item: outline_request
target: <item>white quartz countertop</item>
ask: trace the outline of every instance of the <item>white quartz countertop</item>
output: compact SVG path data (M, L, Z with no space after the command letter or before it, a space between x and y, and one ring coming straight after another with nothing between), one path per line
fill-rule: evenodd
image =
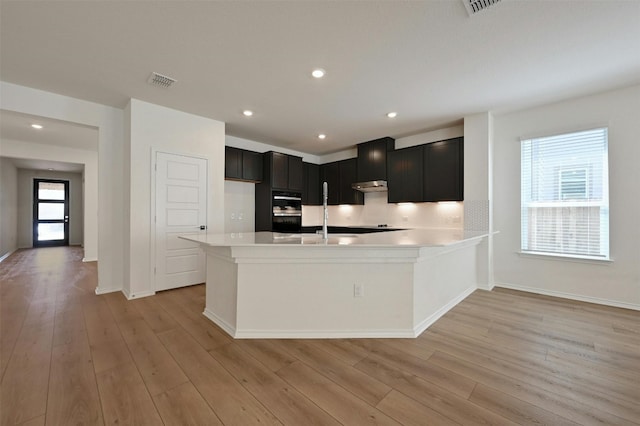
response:
M342 247L347 246L370 247L441 247L481 238L489 234L485 232L474 232L455 229L410 229L404 230L389 231L364 234L330 234L328 239L324 240L320 234L300 234L267 232L241 233L186 235L179 238L214 247L238 247L283 245L296 246L323 246Z

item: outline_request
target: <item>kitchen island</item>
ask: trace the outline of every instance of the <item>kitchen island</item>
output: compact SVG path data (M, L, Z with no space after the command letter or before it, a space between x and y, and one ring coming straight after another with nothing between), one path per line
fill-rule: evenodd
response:
M199 243L207 255L206 300L205 315L234 338L309 338L416 337L436 320L477 288L476 248L487 233L471 233L453 229L414 229L366 234L335 234L324 240L320 234L287 234L267 232L186 236L182 238Z

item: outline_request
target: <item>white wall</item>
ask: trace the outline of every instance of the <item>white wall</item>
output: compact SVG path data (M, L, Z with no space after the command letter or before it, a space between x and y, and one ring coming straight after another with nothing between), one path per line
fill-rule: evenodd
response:
M83 177L81 173L69 173L44 170L38 170L18 169L18 248L33 248L33 180L37 178L67 180L69 181L69 245L83 245L84 236L83 235L84 220L83 215Z
M254 232L255 228L255 184L246 182L226 181L224 185L225 189L224 204L225 208L224 229L224 233Z
M207 216L209 232L224 232L224 164L225 124L221 122L148 103L133 98L126 109L127 115L125 126L129 131L124 145L128 151L124 157L131 157L124 162L129 166L125 176L129 176L130 184L125 206L130 221L125 227L127 245L128 261L125 265L125 279L123 290L128 297L139 297L151 294L155 291L150 270L156 262L151 253L154 248L151 215L151 180L152 150L205 158L208 162L208 195Z
M99 259L98 278L98 293L122 289L123 267L123 204L122 189L124 132L123 131L123 110L9 83L0 82L0 109L56 119L95 127L98 131L98 169L94 168L97 179L97 190L92 190L90 186L90 169L85 166L86 202L90 203L90 197L97 197L98 211L90 212L85 218L85 258L92 260ZM89 253L90 237L89 229L98 229L97 252ZM87 218L97 217L92 214L97 214L98 220L89 222Z
M11 160L7 158L0 158L0 258L2 258L18 248L17 237L18 217L17 208L18 204L17 187L17 169Z
M585 300L640 309L640 258L638 246L640 239L640 227L638 221L640 217L640 142L640 85L627 88L494 117L494 215L495 229L500 232L495 238L495 277L496 285ZM519 255L520 245L520 138L553 134L585 129L608 124L609 133L610 231L610 244L612 263L599 262L577 262L543 257L530 257Z
M5 139L0 142L0 151L3 156L16 158L70 162L84 165L84 178L85 190L82 196L84 206L82 212L82 236L79 241L75 240L77 244L84 244L84 261L94 261L98 259L99 241L99 211L98 204L99 200L98 167L98 152L43 144ZM23 239L19 243L19 247L31 247L31 237L24 237L26 231L22 231ZM26 226L27 221L22 221L22 226ZM33 214L28 211L29 217Z
M414 135L396 139L395 144L395 149L400 149L443 140L464 136L464 125L458 125L460 126L455 126L422 133Z
M488 232L489 236L481 242L477 249L476 273L479 288L490 290L494 287L493 261L493 190L492 186L493 178L493 159L494 121L493 116L489 111L464 117L464 230L478 232Z

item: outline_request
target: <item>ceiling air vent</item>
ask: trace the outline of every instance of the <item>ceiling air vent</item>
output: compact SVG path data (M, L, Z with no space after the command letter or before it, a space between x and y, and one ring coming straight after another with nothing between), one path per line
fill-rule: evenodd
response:
M172 84L176 82L176 80L170 77L154 72L152 72L147 82L153 85L165 88L169 88Z
M501 0L462 0L467 11L470 16L471 16L498 3Z

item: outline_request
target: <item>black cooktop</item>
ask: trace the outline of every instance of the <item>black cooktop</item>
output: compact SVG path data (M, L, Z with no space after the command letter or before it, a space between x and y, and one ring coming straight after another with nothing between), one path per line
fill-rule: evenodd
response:
M327 229L328 233L337 234L335 233L346 234L361 234L381 232L403 230L398 228L390 228L386 226L368 226L354 227L332 226L328 226ZM301 228L301 233L314 233L322 230L322 226L305 226Z

